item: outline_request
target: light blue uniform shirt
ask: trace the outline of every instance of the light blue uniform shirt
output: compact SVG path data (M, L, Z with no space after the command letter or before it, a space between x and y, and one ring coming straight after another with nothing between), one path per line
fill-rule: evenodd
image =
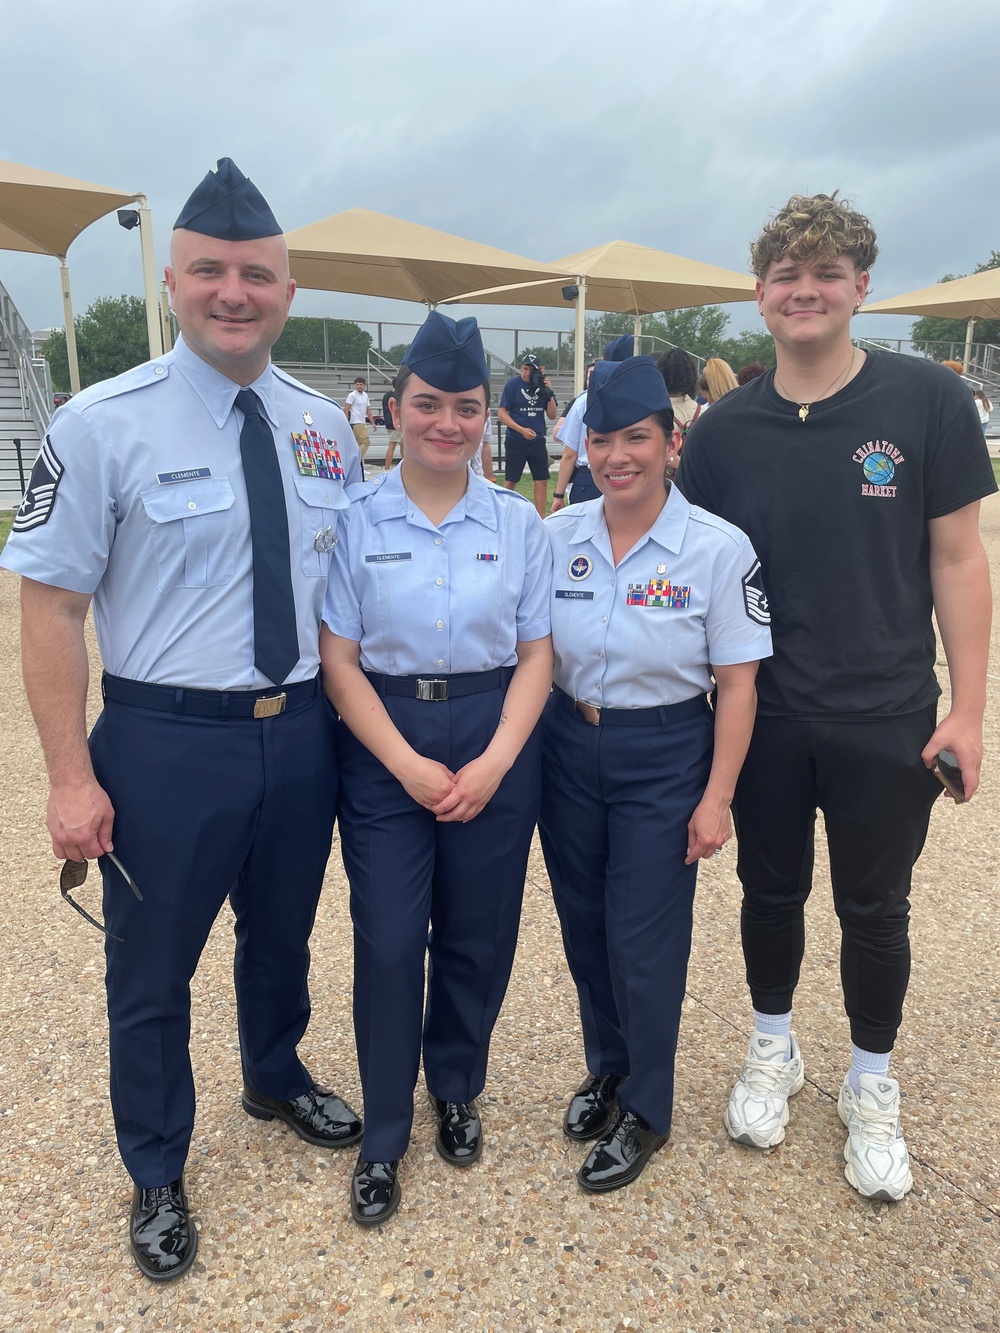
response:
M399 468L378 481L351 488L352 501L331 570L323 618L335 635L360 643L362 668L393 676L482 672L517 663L516 641L531 641L548 635L551 558L543 525L533 506L517 493L498 488L469 471L467 493L437 528L407 497Z
M605 517L603 498L568 507L549 517L544 525L553 552L552 630L555 660L555 684L573 698L604 708L637 709L681 702L712 689L711 667L758 660L772 655L769 615L759 580L759 562L746 534L722 519L691 505L673 485L664 508L651 529L615 568Z
M32 580L91 595L103 666L112 674L148 682L218 690L267 688L271 683L254 666L250 518L238 440L244 416L233 404L239 387L179 342L171 353L78 394L52 418L47 447L61 469L48 517L11 534L0 563ZM318 635L326 582L340 519L348 504L344 481L302 474L291 435L313 429L337 447L347 483L362 479L359 451L342 411L335 404L270 365L253 385L274 435L287 513L300 658L287 683L311 679L318 671Z
M586 444L586 426L582 418L587 405L587 394L585 390L575 398L568 411L556 437L563 445L568 446L577 452L577 466L589 466Z

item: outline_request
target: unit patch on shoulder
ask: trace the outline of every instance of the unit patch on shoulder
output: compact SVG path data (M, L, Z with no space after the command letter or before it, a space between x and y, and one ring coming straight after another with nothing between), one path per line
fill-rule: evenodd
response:
M25 532L46 523L51 513L58 486L64 470L52 447L50 439L48 435L36 459L26 491L12 526L12 532Z
M762 625L769 626L771 622L770 605L763 584L761 565L758 558L742 580L746 616Z

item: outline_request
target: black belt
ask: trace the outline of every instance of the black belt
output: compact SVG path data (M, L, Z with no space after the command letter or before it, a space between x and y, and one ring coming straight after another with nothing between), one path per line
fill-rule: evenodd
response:
M278 688L259 690L214 691L141 682L104 673L102 680L102 693L105 700L169 714L221 719L268 718L310 702L319 693L319 677Z
M707 698L703 693L678 703L645 708L627 709L600 708L574 700L558 687L553 687L557 707L584 721L600 726L639 727L661 724L675 724L698 716L709 711Z
M443 701L506 688L513 675L514 667L503 667L480 673L461 673L443 676L398 676L366 671L364 674L379 694L413 698L428 701Z

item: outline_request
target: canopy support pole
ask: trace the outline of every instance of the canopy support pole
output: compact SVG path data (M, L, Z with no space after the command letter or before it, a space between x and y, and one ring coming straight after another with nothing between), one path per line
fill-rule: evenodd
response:
M576 312L574 346L574 392L577 396L584 391L585 348L586 278L581 276L574 279L578 289L578 294L576 300Z
M642 333L642 315L637 315L634 320L633 339L633 355L638 356L640 353L640 340Z
M968 319L963 361L963 369L966 374L968 373L971 359L974 326L977 318L973 316Z
M139 195L137 199L140 228L140 240L148 342L150 359L155 359L163 354L164 348L160 315L160 306L157 290L151 215L145 196Z
M161 281L159 288L159 309L162 338L164 353L172 350L173 342L171 316L168 289L165 281Z
M71 393L76 394L81 389L78 356L73 315L69 271L66 256L61 256L60 261L60 272L64 313L66 342Z

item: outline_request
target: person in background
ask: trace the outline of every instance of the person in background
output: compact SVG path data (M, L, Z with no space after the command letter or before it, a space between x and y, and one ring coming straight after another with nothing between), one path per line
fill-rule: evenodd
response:
M99 859L104 889L111 1098L119 1149L134 1186L129 1228L130 1252L143 1275L158 1283L188 1271L199 1247L182 1179L194 1126L195 1093L189 1050L190 982L212 926L228 895L235 917L235 984L245 1112L261 1121L280 1120L313 1147L339 1148L359 1140L362 1123L341 1098L317 1085L296 1052L309 1024L309 940L331 845L338 782L332 716L318 682L320 618L332 554L348 504L344 483L361 480L359 452L339 407L270 364L270 349L283 330L295 288L281 231L264 197L229 158L223 158L194 191L175 222L166 277L181 336L169 354L80 392L54 418L0 563L22 574L22 645L26 689L43 745L51 785L47 821L55 855L75 862ZM87 742L85 725L88 667L84 628L91 601L102 664L103 709Z
M762 363L755 361L746 364L740 368L736 375L738 385L742 387L746 384L766 373L767 367Z
M990 420L992 411L992 405L990 400L982 388L975 388L973 391L973 397L976 403L980 421L985 437Z
M329 585L321 650L327 691L341 718L338 749L343 778L339 824L355 931L354 1015L367 1125L351 1187L351 1216L362 1226L381 1224L399 1207L398 1169L409 1143L420 1055L437 1127L436 1150L452 1167L470 1167L482 1154L483 1130L476 1102L485 1084L490 1040L513 962L528 853L540 798L540 739L536 724L550 689L552 666L549 615L551 560L541 520L523 496L484 482L468 465L482 445L489 390L488 368L477 323L432 312L417 334L397 375L394 407L406 450L399 468L355 492Z
M505 487L512 490L516 487L527 463L532 476L534 504L540 518L546 515L549 463L546 445L546 420L556 420L557 402L548 380L543 374L536 356L529 354L523 358L519 375L507 381L503 391L498 413L499 420L506 428Z
M670 1132L673 1102L674 1062L691 936L697 861L718 851L731 836L729 805L753 725L757 661L771 652L757 558L746 537L728 523L693 507L663 477L675 427L666 386L653 360L642 356L596 366L587 395L588 458L602 498L565 509L545 522L555 564L551 607L556 686L546 707L540 833L568 961L579 995L588 1078L572 1098L563 1129L575 1142L595 1141L577 1175L582 1188L597 1193L633 1182ZM715 713L706 700L715 680Z
M369 425L374 430L374 418L371 411L366 379L360 376L355 378L353 391L348 394L345 403L345 411L360 452L363 463L370 445Z
M746 1060L723 1117L731 1138L757 1148L771 1148L784 1139L791 1097L805 1085L803 1057L792 1029L793 1000L805 947L804 906L811 890L817 808L824 814L835 905L841 927L841 978L852 1043L837 1109L846 1129L845 1178L863 1197L898 1201L914 1183L900 1117L900 1086L888 1073L911 971L908 927L911 878L941 786L931 769L946 750L952 753L968 798L979 785L991 612L989 571L978 530L979 501L998 490L970 394L956 376L930 361L852 345L850 321L865 297L878 248L872 224L845 201L823 195L794 197L769 221L751 247L759 310L775 342L776 368L713 405L687 443L677 480L687 499L740 525L756 545L774 612L774 656L760 667L758 719L734 800L743 896L741 929L754 1020ZM952 681L950 706L938 722L934 613ZM927 1132L933 1134L935 1107L925 1107Z
M728 363L720 358L709 358L706 362L700 379L699 386L709 405L716 403L726 394L740 386L737 379Z

